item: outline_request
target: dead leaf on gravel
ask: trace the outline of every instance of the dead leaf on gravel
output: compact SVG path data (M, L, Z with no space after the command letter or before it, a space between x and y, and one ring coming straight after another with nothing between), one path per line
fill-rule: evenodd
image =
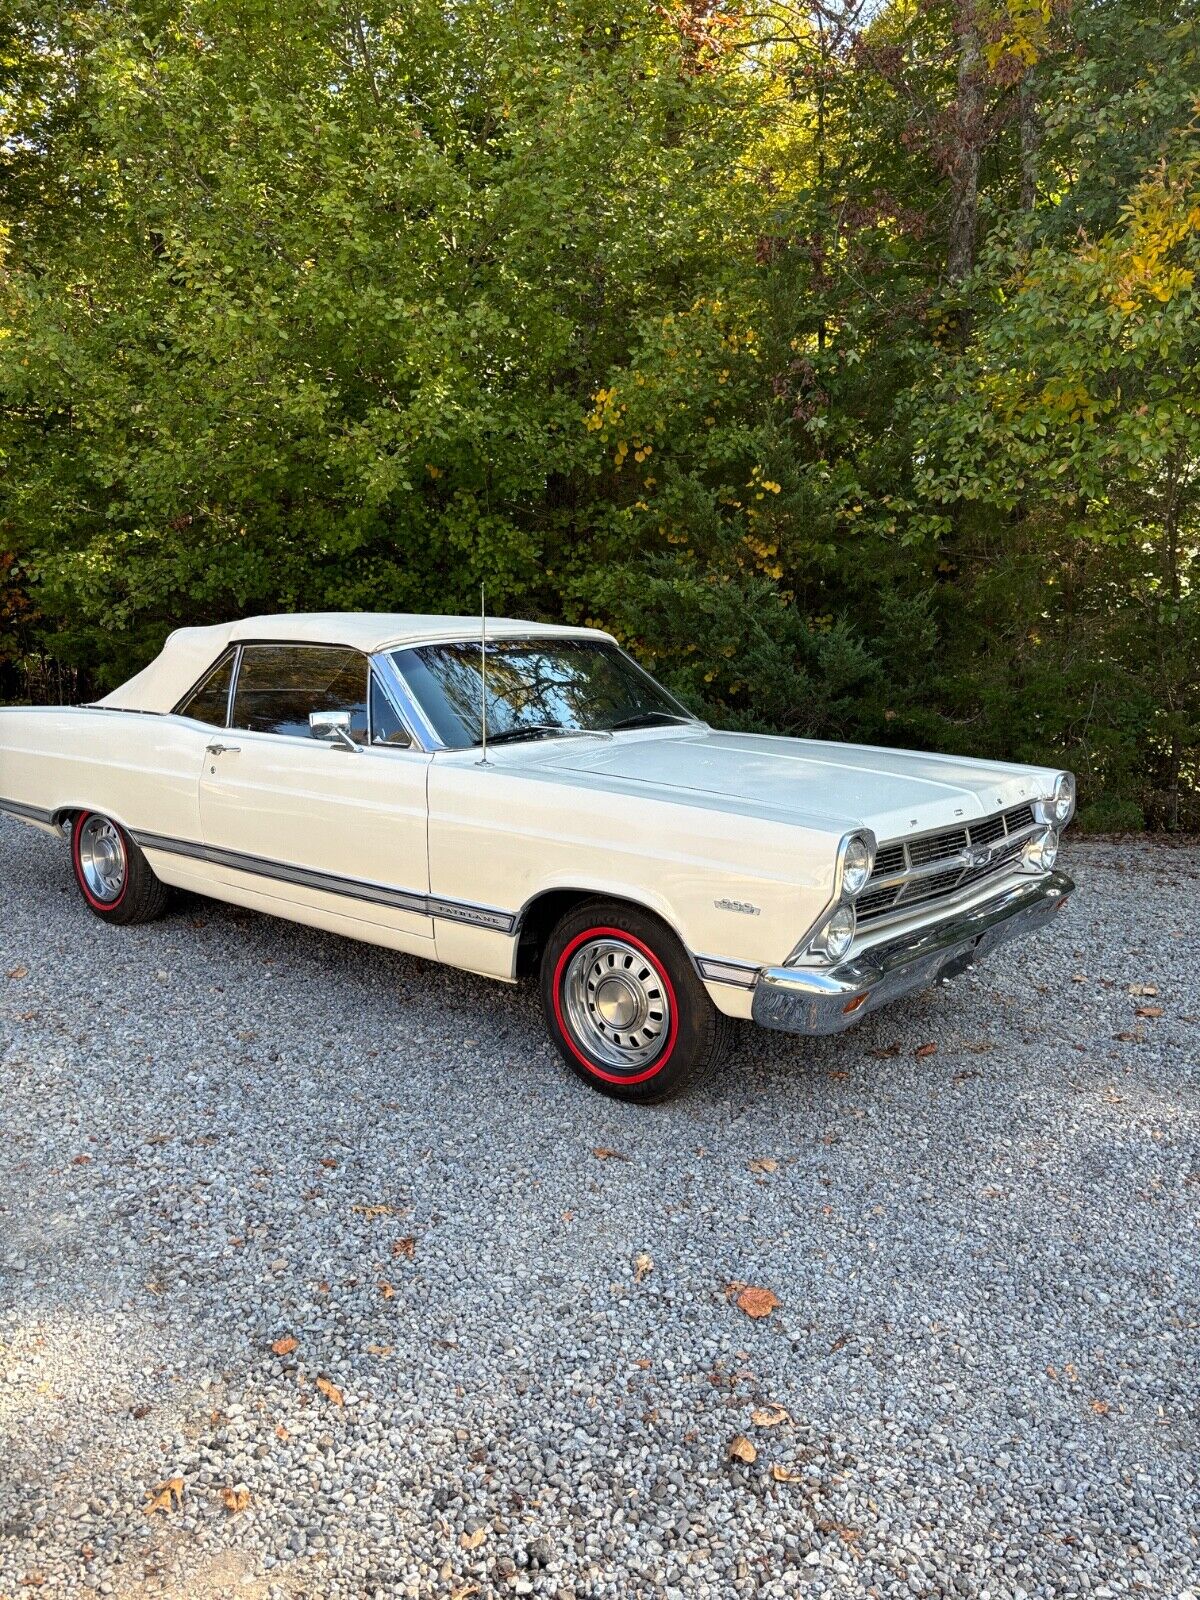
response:
M790 1414L785 1407L777 1403L771 1403L752 1409L751 1420L755 1426L770 1428L791 1420Z
M394 1286L389 1281L380 1279L378 1287L381 1295L386 1299L394 1298L395 1292Z
M1158 1005L1152 1005L1150 1006L1140 1006L1136 1008L1135 1015L1140 1018L1159 1018L1163 1016L1165 1008Z
M480 1593L479 1585L473 1580L450 1589L449 1600L470 1600Z
M320 1393L335 1406L342 1406L344 1402L343 1393L332 1381L322 1375L316 1379L315 1384Z
M877 1059L887 1059L897 1057L901 1052L901 1045L896 1043L885 1046L871 1048L867 1054Z
M330 1169L336 1169L339 1164L337 1159L332 1157L324 1157L319 1159L319 1163L323 1168Z
M10 980L19 980L28 976L29 970L27 966L19 965L8 971L7 975Z
M250 1503L251 1497L249 1489L243 1484L232 1487L227 1486L222 1488L221 1493L223 1502L227 1511L230 1515L235 1515L246 1509Z
M1131 1042L1140 1043L1145 1042L1146 1036L1143 1030L1122 1030L1114 1034L1114 1039L1119 1042Z
M286 1443L290 1438L290 1433L286 1426L282 1423L277 1424L274 1431L277 1438L282 1442Z
M1154 984L1140 983L1135 983L1128 986L1128 991L1131 996L1140 997L1156 997L1159 993L1158 987Z
M88 1154L82 1153L72 1158L71 1165L78 1166L91 1163L92 1157Z
M299 1341L295 1336L285 1335L274 1341L271 1346L272 1353L281 1357L288 1355L298 1348Z
M730 1442L728 1453L730 1458L742 1461L747 1464L752 1464L756 1461L758 1453L753 1443L743 1435L737 1434Z
M1094 1399L1090 1401L1090 1408L1095 1414L1103 1416L1108 1414L1110 1410L1110 1406L1108 1402L1100 1399Z
M804 1481L804 1473L784 1467L777 1463L773 1463L771 1470L772 1476L775 1481L783 1483L795 1483Z
M920 1059L932 1056L938 1052L938 1045L934 1042L930 1041L923 1044L916 1048L914 1052L915 1058Z
M160 1512L167 1514L181 1507L185 1485L182 1477L173 1477L158 1485L150 1494L149 1501L144 1509L147 1516Z
M472 1533L463 1532L460 1536L459 1541L460 1547L468 1551L473 1551L479 1548L485 1541L488 1535L488 1529L481 1526Z
M374 1219L385 1216L391 1216L397 1214L397 1207L384 1203L367 1204L363 1203L356 1203L351 1206L351 1211L362 1215L370 1219Z
M750 1172L771 1174L778 1170L779 1162L774 1158L762 1157L749 1159L748 1165Z
M634 1262L634 1274L636 1283L641 1283L655 1267L652 1257L647 1253L643 1252L638 1254Z
M394 1259L402 1257L409 1260L414 1258L416 1241L414 1236L406 1236L393 1241L391 1245L391 1253Z
M607 1147L594 1147L591 1152L595 1158L602 1161L609 1160L615 1160L628 1161L630 1158L618 1151Z
M367 1353L377 1357L384 1357L388 1356L393 1352L394 1346L390 1344L386 1344L372 1343L367 1346Z
M769 1288L745 1286L738 1295L735 1302L739 1309L753 1319L765 1318L782 1303Z

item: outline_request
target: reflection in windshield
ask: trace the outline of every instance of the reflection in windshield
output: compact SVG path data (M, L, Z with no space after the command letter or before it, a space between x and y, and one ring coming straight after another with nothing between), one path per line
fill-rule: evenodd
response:
M603 732L693 720L683 707L615 646L602 640L543 638L487 642L487 722L489 739L511 740L585 731ZM478 642L457 641L396 651L392 657L439 737L448 748L464 748L481 743L481 648Z

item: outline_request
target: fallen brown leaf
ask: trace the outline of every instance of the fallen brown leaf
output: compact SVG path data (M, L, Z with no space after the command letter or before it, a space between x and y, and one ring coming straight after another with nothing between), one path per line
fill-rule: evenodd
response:
M381 1296L385 1299L390 1299L394 1297L396 1292L393 1285L389 1281L380 1279L378 1285Z
M1128 986L1129 995L1137 997L1156 997L1159 993L1158 987L1154 984L1140 983L1135 983Z
M183 1478L173 1477L160 1484L150 1493L150 1497L145 1509L147 1516L159 1512L166 1514L181 1507L185 1487Z
M778 1482L787 1483L803 1482L804 1473L784 1467L777 1463L773 1463L771 1470L773 1479Z
M1164 1014L1165 1008L1159 1005L1150 1005L1136 1007L1135 1015L1140 1018L1161 1018Z
M1119 1042L1133 1042L1140 1043L1145 1042L1146 1037L1144 1031L1140 1030L1122 1030L1114 1034L1114 1039Z
M753 1409L751 1415L751 1420L754 1425L761 1427L773 1427L791 1419L790 1414L785 1407L777 1403L770 1403L764 1406Z
M230 1515L235 1515L246 1509L250 1503L251 1497L249 1489L243 1484L232 1487L227 1486L222 1488L221 1493L223 1502L227 1511Z
M281 1337L272 1343L271 1348L273 1354L282 1357L291 1353L297 1349L299 1342L297 1338L289 1334Z
M322 1157L319 1162L322 1167L328 1169L336 1169L339 1163L336 1158L330 1157Z
M402 1257L411 1261L415 1257L415 1236L406 1236L393 1241L391 1245L391 1253L394 1259Z
M398 1208L385 1203L374 1203L370 1204L356 1203L351 1206L351 1211L372 1219L396 1214Z
M728 1451L729 1457L751 1465L756 1461L758 1453L756 1448L750 1440L743 1435L738 1434L731 1440Z
M389 1344L372 1343L367 1346L367 1353L378 1357L386 1357L392 1353L394 1346Z
M468 1551L474 1551L482 1545L488 1536L488 1530L485 1526L481 1526L472 1533L463 1532L460 1536L459 1541L460 1547Z
M634 1274L636 1282L641 1283L649 1274L653 1270L654 1264L652 1257L647 1253L642 1252L636 1257L634 1263Z
M316 1388L335 1406L342 1406L344 1402L343 1393L332 1381L322 1375L316 1379Z
M916 1048L913 1055L918 1059L925 1058L933 1055L937 1053L938 1047L936 1043L931 1041L923 1044Z
M897 1043L884 1046L871 1048L867 1053L877 1059L887 1059L897 1057L901 1052L901 1046Z
M289 1431L283 1423L278 1423L274 1431L276 1437L282 1442L286 1443L290 1439L290 1435Z
M759 1319L767 1316L782 1304L771 1289L747 1286L738 1295L735 1303L745 1314L753 1319Z
M23 965L18 965L8 971L7 975L10 980L19 980L28 976L29 968Z
M452 1588L449 1593L449 1600L470 1600L481 1592L478 1583L473 1581L469 1581Z
M1108 1402L1100 1399L1094 1399L1090 1401L1090 1408L1095 1414L1103 1416L1108 1414L1110 1410L1110 1406Z
M88 1164L92 1161L92 1157L88 1154L82 1153L73 1157L70 1164L77 1166Z
M616 1160L628 1161L630 1158L618 1151L607 1147L594 1147L591 1152L595 1158L602 1161L615 1159Z
M750 1172L772 1174L778 1170L778 1161L774 1158L766 1157L762 1158L753 1158L749 1160L748 1165Z

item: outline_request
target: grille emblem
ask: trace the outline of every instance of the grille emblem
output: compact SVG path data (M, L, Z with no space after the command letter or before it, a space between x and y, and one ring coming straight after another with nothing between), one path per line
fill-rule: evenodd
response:
M998 852L995 846L979 846L969 845L961 854L960 858L965 869L975 869L983 867L989 864Z

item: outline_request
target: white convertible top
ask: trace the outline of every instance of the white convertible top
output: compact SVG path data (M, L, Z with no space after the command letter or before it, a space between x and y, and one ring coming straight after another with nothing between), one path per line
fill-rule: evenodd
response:
M239 641L280 641L348 646L367 653L441 639L479 638L479 617L375 613L307 613L258 616L216 625L178 629L169 635L160 654L138 674L95 704L116 709L169 713L230 644ZM597 630L492 617L487 618L488 638L526 636L611 637Z

